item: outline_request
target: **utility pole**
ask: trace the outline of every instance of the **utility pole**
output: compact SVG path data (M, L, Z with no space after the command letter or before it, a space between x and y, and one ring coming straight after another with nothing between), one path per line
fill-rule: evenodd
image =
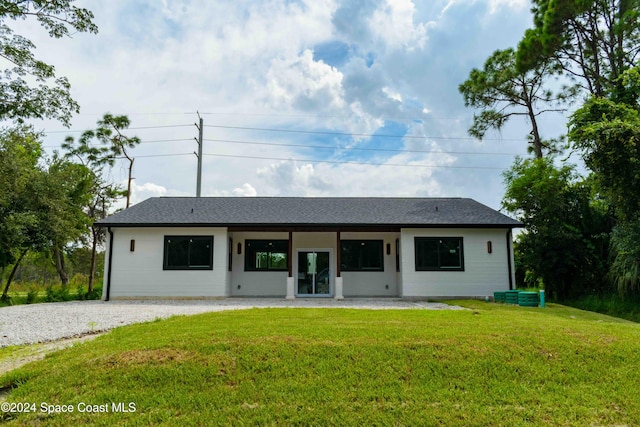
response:
M196 155L198 160L197 169L197 180L196 197L201 197L201 184L202 174L203 140L203 118L198 113L199 121L199 125L200 126L196 125L199 131L198 141L198 153Z

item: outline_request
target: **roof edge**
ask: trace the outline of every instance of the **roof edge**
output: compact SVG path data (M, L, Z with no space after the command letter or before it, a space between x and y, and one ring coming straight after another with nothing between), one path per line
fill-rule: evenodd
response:
M231 223L227 224L195 223L96 223L98 226L107 228L158 228L163 227L186 228L250 228L279 229L312 228L371 228L375 229L390 228L426 228L430 229L435 228L449 228L504 229L524 228L524 224L520 223L514 224L428 224L424 225L416 224L319 224L315 223L305 224L259 224Z

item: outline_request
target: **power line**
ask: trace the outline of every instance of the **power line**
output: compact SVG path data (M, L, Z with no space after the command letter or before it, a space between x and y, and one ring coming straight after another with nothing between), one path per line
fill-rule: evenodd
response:
M188 142L193 140L191 139L185 138L183 139L173 139L159 140L141 141L140 144L153 143L177 142ZM58 145L43 145L42 148L60 148L60 146ZM89 146L94 147L104 145L100 143L92 143L94 144L89 144Z
M382 138L423 139L451 140L453 141L477 141L477 138L469 137L457 137L435 136L423 135L379 134L355 133L344 132L322 131L291 129L265 128L242 126L216 125L206 125L203 127L226 129L256 131L304 134L338 136L363 137L371 138L376 137ZM195 126L192 124L183 124L179 125L164 125L152 126L130 127L123 131L136 130L142 130L171 128L190 127ZM482 141L502 141L527 142L525 138L483 138ZM73 130L61 130L43 131L44 134L71 133L86 132L89 129L79 130ZM159 140L156 142L168 142L172 140ZM212 113L202 113L205 114L214 114Z
M166 125L156 126L136 127L131 127L124 130L140 130L147 129L166 128L170 128L187 127L191 127L194 125L192 124L185 124L181 125Z
M470 169L493 170L502 170L507 169L490 166L471 166L408 164L362 162L342 160L325 160L284 158L260 156L250 156L200 152L199 160L203 156L245 159L306 162L317 163L339 164L373 166L429 168ZM474 138L450 137L435 137L411 135L373 134L304 130L249 127L218 125L206 125L210 128L231 129L270 132L277 132L301 134L311 134L358 137L402 138L415 139L425 139L429 138L451 140L475 140ZM393 152L445 154L464 154L507 155L512 156L517 154L507 153L444 152L438 152L426 150L409 150L374 148L368 148L310 145L299 144L269 143L250 141L227 140L217 139L209 139L205 141L244 144L322 149L371 151L382 152ZM190 156L196 153L170 153L164 154L139 155L135 158L149 158ZM188 127L194 126L191 124L186 125L170 125L135 127L126 130L137 130ZM166 139L164 140L156 140L144 141L144 143L152 143L190 141L190 139ZM200 132L200 145L203 141L202 132L204 126L201 117L200 126L196 125ZM79 131L67 130L69 131L51 131L47 133L75 132Z
M182 142L193 141L193 139L185 138L181 139L175 139L157 140L143 141L139 142L142 144L149 143L156 143L175 142Z
M294 118L339 118L346 119L345 115L339 114L295 114L271 113L221 112L200 112L201 115L224 116L236 116L241 117L245 116L258 117L271 117ZM402 121L421 122L427 120L431 121L436 120L460 120L460 117L442 117L420 116L406 116L402 117L396 116L388 116L384 117L377 117L376 119L384 121L391 121L398 122Z
M236 112L200 112L201 115L224 116L236 116L241 117L245 116L256 117L273 117L294 118L298 117L307 118L347 118L342 114L285 114L276 112L270 113L258 113ZM432 116L428 113L422 113L422 115L414 116L384 116L376 117L377 120L399 122L419 122L440 120L455 121L460 121L466 117L460 116L455 117L437 116ZM559 121L557 120L567 121L563 118L554 119L547 117L543 120ZM569 115L573 113L567 109L566 114ZM186 114L196 114L196 112L192 112L190 113L183 113ZM157 114L155 113L139 113L142 114ZM173 113L165 113L169 114ZM174 113L178 114L182 113Z
M465 155L485 155L508 156L516 156L524 153L490 152L451 151L418 150L406 149L378 148L354 147L328 146L301 144L274 143L264 142L235 140L219 139L203 139L207 142L216 142L238 144L268 146L301 148L312 149L324 149L348 151L388 152L405 153L442 154ZM192 139L184 138L180 139L172 139L156 140L140 141L141 144L176 142L192 142ZM42 148L60 148L56 145L43 145ZM100 146L100 143L94 143L89 146Z
M429 168L460 169L500 170L506 170L508 167L474 166L436 165L407 164L381 163L345 161L331 160L305 159L268 157L264 156L253 156L233 155L214 153L204 153L203 156L261 160L291 161L300 162L342 164L373 166L404 167ZM136 156L136 158L150 158L161 157L184 156L193 156L195 153L174 153L170 154L166 154L144 155ZM120 159L125 157L117 157Z
M357 151L391 152L410 153L448 154L481 155L499 155L514 156L522 154L520 153L503 153L489 152L485 153L481 152L469 152L447 151L420 150L400 149L374 148L347 147L314 145L296 144L274 143L247 141L216 139L204 139L204 141L211 142L217 142L243 144L269 146L277 146L302 148L325 149Z
M409 135L377 134L352 133L342 132L318 131L313 131L289 129L260 128L254 127L226 126L228 125L205 125L205 127L214 128L257 131L291 133L314 134L338 136L376 137L387 138L427 139L458 140L463 140L474 141L478 139L469 137L450 137L428 136ZM518 142L527 141L521 138L515 139L504 138L490 139L485 138L482 140L511 141L516 141Z
M194 124L187 124L185 125L161 125L155 126L135 127L131 127L126 129L122 129L125 131L132 130L159 129L160 128L169 128L188 127L192 127ZM43 133L47 134L56 133L71 133L84 132L91 129L85 129L83 130L64 130L44 131Z
M139 155L135 156L136 159L141 158L145 158L164 157L185 156L192 156L195 154L193 153L171 153L169 154L163 154L143 155ZM125 157L116 157L116 159L125 159Z
M342 161L325 160L305 159L284 158L280 158L257 156L247 156L205 153L204 156L235 158L266 160L297 161L296 162L326 163L337 164L350 164L355 165L378 166L407 167L434 168L468 169L499 170L505 170L508 168L477 166L461 166L439 165L423 165L401 164L379 163L362 162Z
M138 115L155 116L183 115L192 115L196 112L129 112L125 114L128 116ZM80 113L76 116L96 116L103 117L105 113Z
M300 117L305 118L349 118L342 114L290 114L279 112L219 112L214 111L210 112L200 112L201 115L220 116L257 117L271 117L294 118ZM452 120L459 121L466 117L460 116L455 117L439 116L433 116L429 113L420 112L416 115L392 116L382 116L374 118L383 121L411 121L416 122L440 120ZM188 112L129 112L126 116L162 116L195 115L196 111ZM103 113L79 113L78 116L103 116ZM574 110L566 110L563 115L569 116L575 112ZM553 119L546 118L545 120L559 121L560 120L567 121L563 118Z

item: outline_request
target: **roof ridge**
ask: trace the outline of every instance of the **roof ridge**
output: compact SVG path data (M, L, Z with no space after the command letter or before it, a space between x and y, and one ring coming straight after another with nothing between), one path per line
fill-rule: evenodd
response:
M388 200L392 199L415 200L471 200L475 201L474 199L467 197L437 197L415 196L388 196L390 197L384 196L252 196L248 197L238 196L204 196L200 197L190 196L156 196L144 200L153 199L191 199L195 200L202 199L279 199L329 199L333 200L338 199L371 199Z

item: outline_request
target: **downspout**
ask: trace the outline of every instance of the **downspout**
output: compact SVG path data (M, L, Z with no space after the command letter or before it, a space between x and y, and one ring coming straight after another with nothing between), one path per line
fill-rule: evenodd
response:
M337 246L336 255L336 277L341 277L341 253L340 249L341 245L341 232L337 230L336 239L336 248Z
M293 273L292 269L293 263L292 259L293 255L293 242L292 231L289 231L288 234L287 264L288 272L288 277L292 278L293 277Z
M512 231L510 228L507 232L506 236L507 244L507 254L508 268L509 286L509 290L513 290L514 288L513 284L512 269L511 255L512 251Z
M113 249L114 235L110 227L108 227L107 230L110 236L109 243L109 258L107 270L107 284L105 301L109 301L110 299L111 278L112 266Z

